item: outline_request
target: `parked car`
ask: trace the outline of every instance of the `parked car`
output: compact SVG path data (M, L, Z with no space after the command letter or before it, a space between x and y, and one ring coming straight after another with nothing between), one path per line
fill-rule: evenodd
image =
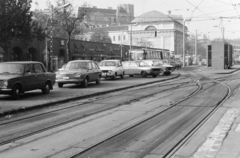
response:
M10 95L14 99L19 99L21 94L27 91L35 90L37 89L41 89L43 94L48 94L53 88L53 86L55 82L55 74L47 71L44 65L40 62L21 61L23 62L6 62L0 63L0 94L6 94Z
M131 76L129 77L133 77L135 75L142 75L142 77L146 77L150 75L153 77L157 77L158 74L162 71L161 68L157 67L154 67L149 65L143 61L125 61L124 63L123 61L123 66L125 70L125 74Z
M64 64L60 69L59 67L58 71L64 70L65 69L67 64Z
M142 60L145 62L149 65L151 66L158 67L161 69L161 73L160 74L162 73L164 75L170 75L171 73L171 67L168 65L164 64L161 60L153 59L150 59L146 60Z
M179 70L182 66L184 64L180 61L178 60L175 60L177 70L178 68Z
M175 70L175 66L171 65L168 61L169 60L159 60L159 62L167 69L165 70L170 70L168 71L173 72Z
M81 84L83 88L88 86L88 82L96 82L96 84L100 84L100 83L102 72L98 65L93 61L89 60L74 60L69 62L68 62L64 70L63 70L56 72L56 82L58 83L58 87L63 87L64 84L72 83L77 84Z
M124 73L124 69L122 64L120 60L104 60L97 64L99 65L99 66L102 71L102 78L109 78L114 79L118 76L119 76L123 79L125 74Z

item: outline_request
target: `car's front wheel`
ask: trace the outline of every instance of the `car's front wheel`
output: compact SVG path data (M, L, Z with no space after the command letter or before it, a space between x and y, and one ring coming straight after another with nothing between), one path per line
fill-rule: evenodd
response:
M50 84L51 83L47 82L42 90L42 93L45 94L49 94L50 90Z
M86 77L82 82L81 84L83 88L86 88L88 85L88 79Z
M20 85L15 85L12 91L11 96L12 98L16 100L20 98L21 93L21 89Z
M147 77L147 73L148 72L144 71L141 73L142 77L146 78Z
M58 83L58 87L61 88L63 87L63 83Z
M96 81L96 84L100 84L101 78L99 75Z
M112 77L113 80L115 80L117 75L116 76L116 72Z
M120 75L121 79L125 78L124 77L124 72Z

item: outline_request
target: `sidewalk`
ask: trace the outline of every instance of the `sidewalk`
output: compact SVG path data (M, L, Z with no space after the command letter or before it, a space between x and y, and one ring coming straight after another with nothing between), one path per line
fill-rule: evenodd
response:
M213 74L229 74L237 71L240 70L240 65L235 65L233 66L229 69L221 69L223 70L218 69L214 69L210 67L202 66L198 68L200 70L198 71L203 71L204 73Z
M215 116L208 121L206 126L210 126L214 124L217 125L211 128L213 128L207 136L205 141L200 145L191 158L240 158L240 89L237 89L234 95L231 97L216 111ZM234 65L231 69L223 70L218 70L205 67L200 67L198 71L202 71L205 74L230 74L240 70L240 65ZM240 84L240 79L235 81ZM201 134L203 133L198 133Z

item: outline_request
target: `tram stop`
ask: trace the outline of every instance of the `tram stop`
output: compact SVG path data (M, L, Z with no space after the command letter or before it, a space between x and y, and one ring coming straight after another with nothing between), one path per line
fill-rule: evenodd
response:
M209 46L208 44L207 51L207 67L212 67L214 69L230 69L232 66L232 62L233 46L230 44L226 42L222 41L213 41Z

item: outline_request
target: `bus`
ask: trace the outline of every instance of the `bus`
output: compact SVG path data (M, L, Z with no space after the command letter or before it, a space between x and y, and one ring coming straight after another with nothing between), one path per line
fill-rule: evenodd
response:
M169 59L170 57L170 51L167 49L155 49L147 48L143 48L141 49L134 49L130 50L130 55L129 60L139 60L156 59L161 59L159 60Z

